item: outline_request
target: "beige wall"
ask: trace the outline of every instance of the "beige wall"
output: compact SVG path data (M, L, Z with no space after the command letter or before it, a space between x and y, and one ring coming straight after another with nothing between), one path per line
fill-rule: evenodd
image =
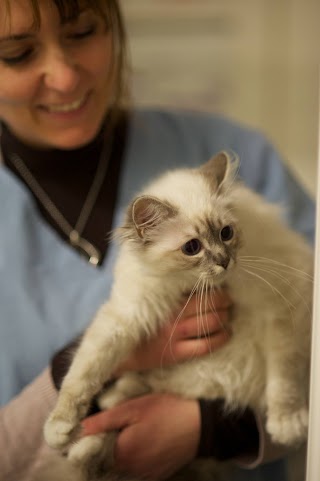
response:
M121 0L127 21L134 76L134 96L137 103L145 105L163 105L189 107L219 112L263 130L275 144L311 193L315 193L315 179L317 148L318 99L318 68L320 37L320 0Z

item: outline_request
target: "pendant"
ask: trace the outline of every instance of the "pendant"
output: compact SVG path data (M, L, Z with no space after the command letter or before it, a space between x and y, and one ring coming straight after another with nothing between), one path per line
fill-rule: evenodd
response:
M87 258L88 262L94 266L97 266L99 263L101 258L101 254L98 249L97 249L88 241L80 236L78 232L74 230L72 230L69 235L70 244L82 255Z

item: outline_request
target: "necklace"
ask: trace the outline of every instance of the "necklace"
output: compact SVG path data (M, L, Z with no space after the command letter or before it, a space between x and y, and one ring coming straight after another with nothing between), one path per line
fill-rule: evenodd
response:
M47 212L68 238L71 245L87 258L90 264L97 266L101 259L101 252L92 244L81 236L97 199L103 183L109 163L112 146L112 142L104 143L95 175L76 222L73 227L62 214L36 179L21 158L15 153L10 154L10 158L13 165Z

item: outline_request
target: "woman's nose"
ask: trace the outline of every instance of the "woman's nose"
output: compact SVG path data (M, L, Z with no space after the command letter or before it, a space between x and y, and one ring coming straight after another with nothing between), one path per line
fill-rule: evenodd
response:
M63 50L56 48L47 54L44 71L44 82L47 87L62 93L67 93L76 90L80 79L80 73L77 65Z

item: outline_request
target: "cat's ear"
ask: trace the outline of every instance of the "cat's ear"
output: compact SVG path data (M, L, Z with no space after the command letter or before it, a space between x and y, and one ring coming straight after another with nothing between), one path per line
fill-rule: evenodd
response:
M201 172L205 175L207 179L210 183L214 191L215 192L219 190L223 184L224 184L228 181L233 181L235 176L235 172L238 167L238 163L237 156L233 153L225 151L221 151L213 157L200 168Z
M131 211L132 220L139 237L145 240L149 239L153 230L166 220L176 215L177 211L173 206L166 202L164 202L155 197L143 195L136 198L132 204Z

